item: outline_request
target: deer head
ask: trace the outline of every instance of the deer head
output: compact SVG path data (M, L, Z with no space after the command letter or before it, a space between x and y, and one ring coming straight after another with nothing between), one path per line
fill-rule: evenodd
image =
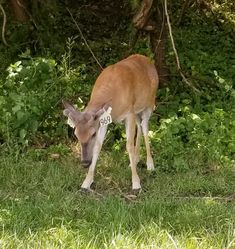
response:
M64 109L63 114L67 117L68 117L72 125L71 125L74 129L74 133L78 140L79 140L81 147L81 160L82 166L87 167L89 167L92 161L93 150L96 140L96 134L99 128L99 119L100 115L104 112L103 108L100 110L93 112L88 111L80 112L76 110L74 106L65 101L63 101Z

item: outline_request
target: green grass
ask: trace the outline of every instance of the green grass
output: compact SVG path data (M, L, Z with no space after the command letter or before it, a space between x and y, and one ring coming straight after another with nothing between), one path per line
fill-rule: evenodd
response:
M139 172L142 182L143 190L137 197L130 191L131 181L127 157L120 154L116 156L104 151L98 165L94 193L85 193L80 191L80 186L84 177L85 172L73 156L61 156L57 159L52 159L46 150L42 156L27 155L19 159L13 159L9 156L1 156L0 171L0 227L1 231L0 248L201 248L235 248L235 207L234 203L235 183L235 172L231 169L218 169L205 174L196 171L174 174L159 172L155 175L148 174L145 168L139 168Z

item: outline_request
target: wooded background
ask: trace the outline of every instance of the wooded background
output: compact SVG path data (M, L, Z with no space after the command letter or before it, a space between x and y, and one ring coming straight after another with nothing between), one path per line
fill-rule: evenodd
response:
M160 83L152 125L153 142L161 156L157 159L163 167L191 167L189 160L185 161L189 155L187 150L200 154L200 165L206 160L219 163L231 160L234 156L234 122L235 36L235 3L231 0L179 0L175 1L145 0L114 1L106 0L60 1L18 0L2 1L1 6L2 42L0 46L1 71L0 82L0 107L2 111L0 126L0 139L2 144L27 146L46 147L67 137L67 127L61 113L61 99L67 99L82 109L88 101L94 81L103 68L133 53L145 54L154 60L160 76ZM122 151L124 136L118 126L113 128L107 143ZM169 166L169 162L176 160L175 166ZM181 148L178 156L175 148Z

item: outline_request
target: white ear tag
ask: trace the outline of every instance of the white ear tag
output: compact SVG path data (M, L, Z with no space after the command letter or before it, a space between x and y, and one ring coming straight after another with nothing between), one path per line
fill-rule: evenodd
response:
M75 128L75 126L73 122L70 118L68 118L67 123L70 127Z
M112 108L110 107L106 110L108 111L104 111L104 113L100 116L99 120L101 128L102 126L106 126L111 123L112 123L112 118L110 114L111 114Z

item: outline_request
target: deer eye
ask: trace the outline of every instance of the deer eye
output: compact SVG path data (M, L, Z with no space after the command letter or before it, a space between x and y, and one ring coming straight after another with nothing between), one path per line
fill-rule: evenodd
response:
M93 139L96 135L96 132L94 132L92 136Z

